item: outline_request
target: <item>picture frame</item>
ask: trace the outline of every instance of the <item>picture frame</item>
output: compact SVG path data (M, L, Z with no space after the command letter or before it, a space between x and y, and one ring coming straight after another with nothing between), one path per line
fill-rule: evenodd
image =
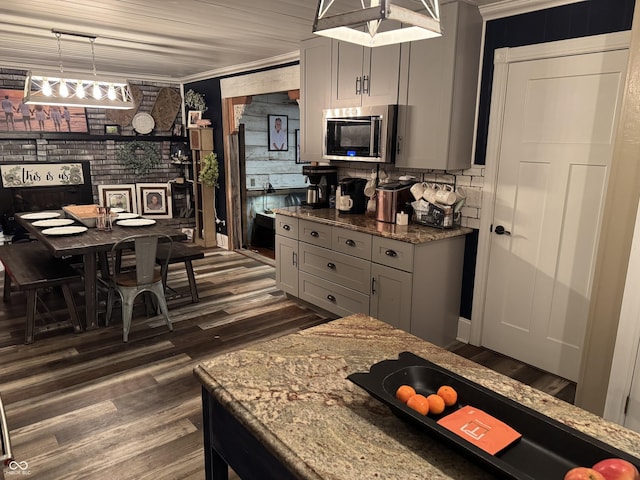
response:
M120 126L118 125L105 125L104 127L106 136L107 135L119 135L120 133Z
M288 151L288 115L281 115L271 114L267 116L268 124L268 151Z
M190 128L198 128L198 124L197 123L202 117L202 111L198 111L192 110L193 111L188 111L187 116L187 122L188 120L187 127Z
M136 195L139 208L139 212L143 217L152 218L172 218L171 186L166 183L136 183Z
M98 185L98 189L99 205L102 206L124 208L125 211L133 213L139 213L137 205L135 184L114 184L112 185Z
M72 107L52 105L27 105L22 102L24 93L22 89L0 89L0 102L3 106L0 110L0 132L24 132L36 134L44 132L69 133L89 133L85 107Z

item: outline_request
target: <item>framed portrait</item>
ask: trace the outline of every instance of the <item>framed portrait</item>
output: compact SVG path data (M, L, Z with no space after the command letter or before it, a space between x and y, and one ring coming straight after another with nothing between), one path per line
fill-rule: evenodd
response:
M119 125L105 125L105 134L108 135L119 135L120 133L120 129Z
M202 111L188 111L187 116L188 123L187 126L189 128L196 128L198 127L197 123L202 117Z
M268 149L270 151L288 151L288 115L268 115L268 140L269 144Z
M171 189L170 185L166 183L138 183L136 186L136 195L139 207L138 211L142 216L150 218L172 218Z
M134 213L138 213L137 206L135 188L135 184L121 184L117 185L98 185L99 205L102 206L121 208L128 212Z
M38 133L42 132L79 133L88 133L88 128L85 108L50 105L27 105L22 102L24 90L0 89L0 102L2 107L0 111L0 131L8 132L29 132Z

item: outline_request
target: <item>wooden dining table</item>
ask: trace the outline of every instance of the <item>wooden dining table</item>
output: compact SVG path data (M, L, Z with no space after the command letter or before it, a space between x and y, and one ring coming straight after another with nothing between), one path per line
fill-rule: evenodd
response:
M187 238L183 232L175 227L164 225L158 222L152 225L145 226L123 227L114 222L112 230L106 231L95 228L89 228L84 232L72 235L48 235L41 233L44 229L33 225L33 219L26 219L21 216L28 212L16 214L15 218L28 232L31 236L44 244L54 257L58 258L70 256L81 255L83 259L85 300L86 330L98 329L97 294L97 256L103 254L106 260L106 253L119 241L131 235L142 234L168 235L174 240L183 240ZM65 211L60 211L60 218L65 218ZM73 225L81 225L77 222Z

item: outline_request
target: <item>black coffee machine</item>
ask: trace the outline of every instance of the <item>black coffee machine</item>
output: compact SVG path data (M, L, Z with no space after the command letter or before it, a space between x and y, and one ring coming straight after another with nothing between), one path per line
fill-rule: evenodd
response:
M306 194L306 201L302 201L302 205L311 208L329 208L329 197L332 189L335 191L337 184L337 168L329 165L304 165L302 171L303 175L307 177L309 183Z
M356 214L362 214L366 212L368 197L363 193L368 180L363 178L354 178L346 177L339 181L339 196L336 197L336 203L339 213Z

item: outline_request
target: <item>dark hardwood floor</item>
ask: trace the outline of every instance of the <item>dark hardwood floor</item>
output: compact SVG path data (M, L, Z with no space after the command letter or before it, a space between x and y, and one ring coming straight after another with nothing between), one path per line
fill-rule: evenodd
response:
M204 359L259 341L299 330L326 321L332 317L311 310L287 298L275 286L273 262L262 263L259 257L211 248L203 259L194 262L201 302L191 305L186 275L181 265L170 266L169 285L185 296L169 298L169 307L175 331L169 332L162 318L145 318L143 306L137 307L128 345L123 343L121 325L117 317L113 325L75 335L70 329L54 330L37 336L34 345L24 345L25 299L21 292L13 292L11 303L0 303L0 394L5 405L14 458L27 463L31 479L203 479L203 441L199 385L192 373L194 366ZM457 353L572 402L571 383L491 352L461 344L452 349ZM57 291L42 296L52 316L59 321L64 315L63 304ZM76 294L81 305L83 296Z

